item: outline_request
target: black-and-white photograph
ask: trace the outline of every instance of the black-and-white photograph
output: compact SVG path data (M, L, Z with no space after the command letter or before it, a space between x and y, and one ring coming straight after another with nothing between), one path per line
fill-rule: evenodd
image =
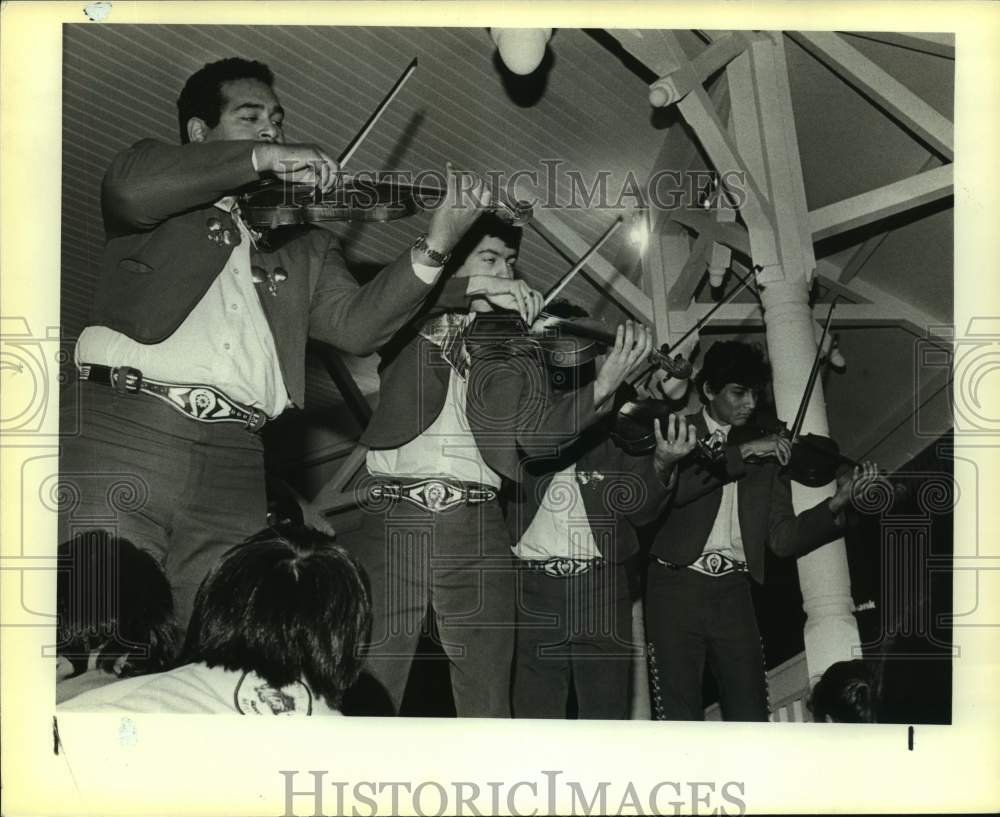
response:
M956 723L956 623L971 613L956 601L956 516L979 514L984 490L960 440L993 429L976 374L956 375L956 360L990 338L990 323L956 325L956 34L946 31L739 28L515 27L497 26L153 23L116 20L113 3L91 3L77 22L61 24L58 330L35 340L58 426L45 454L20 465L22 513L32 491L51 518L50 536L19 555L50 559L53 610L24 602L53 632L45 652L55 755L74 749L60 724L82 712L111 719L125 747L149 715L338 717L340 724L524 721L524 744L561 721L569 740L582 721L651 722L667 736L758 723L764 740L803 723L843 740L844 730L884 725L911 756L928 728ZM288 813L462 813L550 813L555 803L579 813L747 813L756 803L739 780L612 792L593 781L567 782L568 807L545 770L531 792L439 786L441 793L369 792L334 783L321 802L319 772L285 765L271 788ZM31 402L3 413L5 440L33 433ZM33 355L36 329L4 310L4 330Z
M946 35L768 32L67 25L64 31L62 339L76 338L68 409L80 423L62 446L66 567L58 695L70 708L181 712L282 711L464 717L950 722L950 689L951 479L948 367L918 360L948 353L933 328L951 323L954 45ZM101 598L119 576L118 608Z

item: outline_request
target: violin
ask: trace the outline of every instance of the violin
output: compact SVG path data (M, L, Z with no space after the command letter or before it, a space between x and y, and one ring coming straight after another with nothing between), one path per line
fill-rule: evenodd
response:
M543 310L535 320L529 330L529 334L540 337L543 350L554 367L575 368L591 361L603 354L615 343L617 333L600 320L587 317L562 317ZM660 368L672 377L687 379L692 375L691 364L681 355L669 356L669 346L665 344L658 349L651 350L647 363Z
M787 424L777 420L770 421L759 419L755 422L733 427L728 435L728 444L739 445L771 435L777 435L791 441L791 459L781 470L792 480L808 487L820 487L833 481L843 466L861 466L859 462L841 453L838 444L831 438L819 434L801 433L793 438Z
M418 210L439 206L447 192L439 188L405 183L392 178L395 174L384 174L385 178L372 174L344 175L336 188L321 197L311 185L285 184L276 179L264 180L243 193L239 200L241 211L248 225L261 231L324 222L386 222L414 215ZM491 212L506 222L518 226L526 224L533 216L533 205L524 201L495 197L486 211Z
M511 338L530 339L535 342L519 347L542 352L550 368L579 368L603 354L616 342L616 332L599 320L587 316L584 310L562 301L553 303L554 299L621 225L623 219L619 216L605 232L544 296L542 310L536 317L530 327L515 313L499 310L478 314L467 331L478 344L488 340L503 343ZM681 379L689 379L693 371L690 364L681 354L669 356L669 346L665 345L649 354L649 365L659 367L669 375Z
M483 313L477 313L465 336L475 344L499 344L517 340L516 348L538 350L551 368L578 368L606 353L616 340L616 332L599 320L584 316L570 317L554 314L563 304L557 303L552 311L542 311L529 327L517 312L497 309ZM652 350L648 358L651 365L658 366L672 376L685 379L691 376L690 363L679 354L671 358L665 344L660 350Z

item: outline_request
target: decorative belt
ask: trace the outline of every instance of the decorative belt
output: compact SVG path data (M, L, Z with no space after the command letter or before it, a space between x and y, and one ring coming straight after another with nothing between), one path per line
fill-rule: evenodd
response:
M603 567L606 563L604 559L600 558L582 559L556 557L545 560L520 560L519 564L525 569L540 571L550 576L559 578L583 574L597 568Z
M111 367L95 364L81 364L79 368L79 379L108 386L120 393L143 393L156 397L190 418L205 423L229 422L242 424L252 431L258 431L270 418L262 411L236 402L214 387L199 384L191 385L162 382L143 377L142 371L129 367Z
M417 482L407 483L387 481L376 484L370 490L371 496L376 499L387 498L397 500L403 499L430 511L441 512L462 504L478 504L496 499L498 493L496 489L490 486L473 483L466 483L436 479L425 479Z
M748 573L748 563L734 560L720 553L712 551L702 554L699 558L689 565L679 565L654 557L656 562L672 569L682 569L686 567L708 576L720 576L732 573Z

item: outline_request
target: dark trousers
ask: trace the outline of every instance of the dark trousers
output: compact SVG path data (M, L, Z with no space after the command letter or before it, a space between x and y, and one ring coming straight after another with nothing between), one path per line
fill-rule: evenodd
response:
M108 387L84 382L79 384L80 431L61 439L59 528L60 542L83 530L104 529L131 540L135 545L152 553L162 564L173 589L178 624L186 629L198 585L222 553L266 525L266 503L263 449L259 436L234 423L205 424L187 417L152 396L140 394L120 394ZM62 428L76 428L68 417Z
M444 512L434 513L405 501L396 501L383 510L365 509L360 529L345 539L345 544L367 569L372 591L373 625L366 669L383 686L397 714L401 706L416 647L429 609L433 615L447 657L456 712L459 717L510 717L510 678L514 637L514 579L509 537L497 501L458 506Z
M735 573L717 577L707 576L689 568L673 569L654 561L650 561L645 597L645 622L648 645L651 694L654 718L661 720L704 720L702 682L706 660L717 683L723 717L729 721L767 721L769 715L762 643L751 598L749 576Z
M513 687L513 714L519 718L565 718L571 683L576 695L579 719L628 719L629 712L630 669L637 647L631 640L631 603L626 572L624 565L604 564L585 573L555 578L535 569L522 568L518 571L517 626Z

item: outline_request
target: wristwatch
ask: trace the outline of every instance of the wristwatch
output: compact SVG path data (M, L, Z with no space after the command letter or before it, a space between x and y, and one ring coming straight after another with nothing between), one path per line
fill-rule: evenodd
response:
M425 254L437 265L444 266L450 257L451 253L442 253L433 249L427 244L427 235L420 235L412 245L412 249Z

